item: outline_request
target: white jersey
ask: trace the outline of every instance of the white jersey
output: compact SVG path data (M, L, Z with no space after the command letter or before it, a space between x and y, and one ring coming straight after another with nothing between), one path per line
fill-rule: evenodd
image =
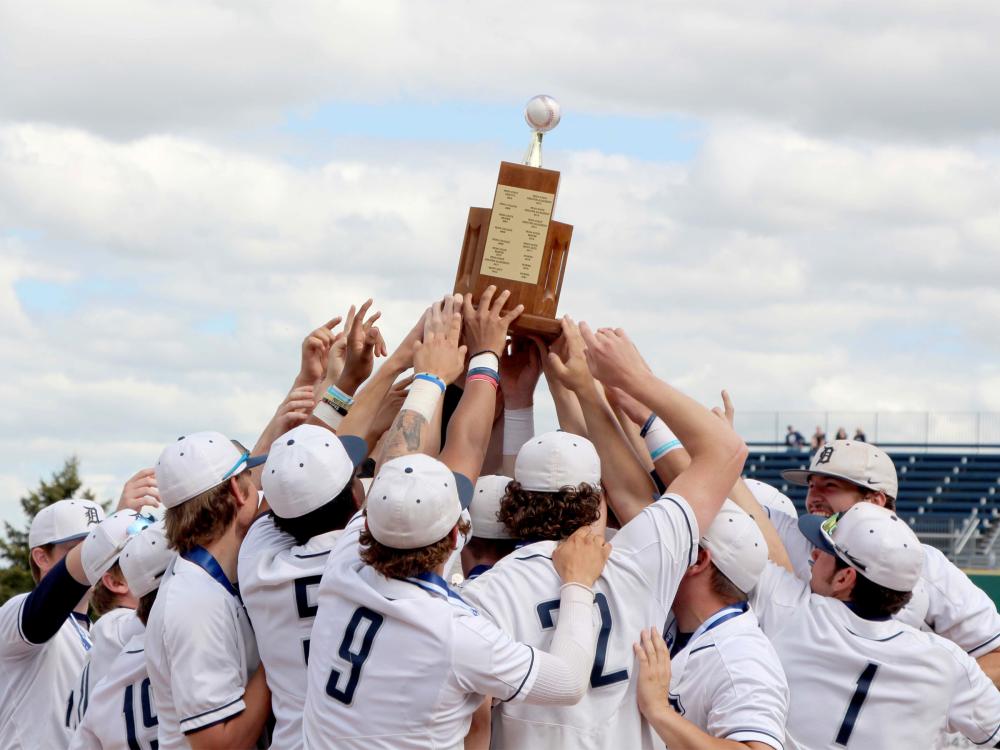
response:
M290 750L302 746L302 717L305 703L310 637L317 608L318 587L330 552L341 531L332 531L312 538L305 545L297 546L293 537L277 528L270 513L254 521L240 548L238 573L241 595L254 626L261 660L265 666L267 682L272 694L272 709L276 719L272 742L275 747Z
M141 631L129 641L110 666L104 678L95 684L90 695L89 707L74 735L68 750L157 750L157 712L146 667L144 648L144 635Z
M914 590L912 599L894 618L919 629L930 630L952 641L975 659L1000 648L1000 614L995 603L937 548L924 544L925 560L920 580ZM797 575L807 582L811 576L810 558L813 547L798 529L796 521L776 512L770 517L785 546Z
M242 712L245 707L243 696L248 679L260 665L252 628L237 594L213 558L205 564L214 574L182 555L173 561L165 574L147 623L145 643L147 669L157 704L159 750L188 749L186 734L224 721Z
M88 708L90 695L93 689L105 675L128 641L138 634L144 632L144 627L132 608L118 607L104 614L91 627L90 634L93 646L82 669L78 685L70 700L74 707L70 721L70 729L76 729Z
M413 750L462 748L475 710L487 694L514 703L531 691L538 669L533 648L512 640L445 585L442 578L428 574L408 580L386 579L360 560L358 538L365 521L360 513L351 521L332 551L319 590L319 607L313 629L308 670L309 682L303 723L305 747L314 749Z
M932 633L923 633L895 620L873 621L860 618L843 601L810 593L809 584L769 562L752 596L753 605L766 635L772 640L786 672L791 698L786 735L788 749L801 750L836 747L888 750L919 750L933 747L941 730L959 731L977 744L994 744L1000 741L1000 694L972 658L953 643Z
M65 701L78 681L87 653L92 647L89 632L89 620L83 615L73 612L53 637L43 644L30 643L21 631L21 609L29 594L20 594L7 601L0 609L0 748L7 750L40 750L44 748L66 748L72 733L68 725L75 707Z
M783 750L789 699L788 685L778 656L770 642L761 630L754 612L744 604L725 608L704 623L691 637L684 647L672 656L669 702L676 711L711 736L736 742L759 742L777 750Z
M615 535L610 556L602 574L593 587L601 624L589 688L578 705L563 707L503 703L494 711L493 748L541 748L568 747L584 749L663 748L661 741L639 712L636 693L633 645L643 629L653 626L662 631L678 586L687 568L696 561L699 534L695 518L685 499L669 493L646 508ZM545 540L520 548L464 587L463 595L515 638L543 651L550 649L562 584L550 558L557 543Z

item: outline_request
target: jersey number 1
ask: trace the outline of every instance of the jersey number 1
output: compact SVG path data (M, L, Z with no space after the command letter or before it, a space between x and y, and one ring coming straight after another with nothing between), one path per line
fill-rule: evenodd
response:
M373 641L384 620L382 615L365 607L359 607L354 613L348 625L338 652L340 658L351 664L351 670L343 689L337 687L341 677L341 671L332 668L325 690L329 696L347 705L351 704L360 678L361 670L370 653ZM365 627L357 653L350 651L360 627Z
M858 679L856 689L852 697L847 710L836 737L835 744L846 747L853 731L857 718L866 699L872 683L878 669L878 665L874 663L868 663Z
M622 681L628 680L628 670L624 669L609 673L604 673L608 644L613 623L610 609L606 596L600 592L595 594L595 598L601 617L601 626L596 649L595 658L591 673L590 684L592 688L597 688ZM536 611L543 630L554 627L553 612L559 608L560 600L545 601L537 605Z

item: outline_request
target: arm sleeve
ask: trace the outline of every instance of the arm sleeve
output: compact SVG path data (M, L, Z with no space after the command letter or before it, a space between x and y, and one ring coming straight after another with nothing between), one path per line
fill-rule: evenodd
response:
M630 557L638 562L651 587L665 607L669 607L676 593L677 588L685 572L697 559L699 532L696 519L688 503L679 495L668 493L645 508L616 534L613 545L617 554Z
M77 582L68 571L64 559L58 562L42 579L37 586L24 600L21 607L19 628L21 636L28 642L34 644L44 644L55 635L89 589L88 585Z
M925 556L923 578L928 598L927 602L926 623L936 633L953 642L972 657L977 658L1000 648L1000 616L995 603L958 568L937 549L924 544Z
M788 619L787 615L808 600L811 591L809 583L768 560L756 586L750 593L749 601L764 633L770 637L774 635Z
M587 689L593 662L599 630L593 607L594 597L592 592L582 586L568 585L562 588L558 618L549 653L537 652L538 674L534 684L525 697L526 702L537 704L558 705L573 705L582 698Z
M165 631L171 666L171 687L175 709L182 733L186 734L203 729L231 718L244 710L245 675L240 657L242 647L237 634L238 625L233 620L227 607L221 606L219 600L188 600L182 611L171 612L171 620L165 623Z
M956 661L954 684L951 703L948 709L946 729L960 733L977 745L987 747L1000 747L1000 692L975 661L954 644L939 637L938 642L948 650Z

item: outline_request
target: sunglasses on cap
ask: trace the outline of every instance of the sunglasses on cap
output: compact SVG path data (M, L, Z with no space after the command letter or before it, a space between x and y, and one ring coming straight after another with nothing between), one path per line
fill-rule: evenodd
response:
M136 512L135 520L127 527L126 532L127 536L130 537L134 536L143 530L156 522L156 520L153 516Z
M821 524L820 529L821 535L826 543L832 548L835 554L852 567L862 571L866 571L866 566L851 555L833 539L833 534L844 514L842 513L834 513Z
M236 440L231 440L232 444L242 453L239 458L230 470L222 477L222 481L227 480L240 470L240 467L245 464L247 469L251 469L264 463L267 458L267 454L256 456L251 456L250 452L243 444Z

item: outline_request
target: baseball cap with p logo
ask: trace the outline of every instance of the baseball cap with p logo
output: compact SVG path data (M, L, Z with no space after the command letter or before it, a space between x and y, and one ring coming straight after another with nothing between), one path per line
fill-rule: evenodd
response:
M896 499L898 491L898 481L894 464L886 452L871 444L850 440L834 440L815 453L808 469L784 470L781 474L785 480L800 486L807 486L809 475L827 476L847 481L861 488L875 492L884 492L888 497Z

